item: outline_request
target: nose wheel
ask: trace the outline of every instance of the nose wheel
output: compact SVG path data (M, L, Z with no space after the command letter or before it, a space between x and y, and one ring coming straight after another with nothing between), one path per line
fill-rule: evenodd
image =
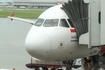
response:
M39 70L39 67L35 67L34 70Z
M44 70L48 70L48 68L44 66L41 68Z

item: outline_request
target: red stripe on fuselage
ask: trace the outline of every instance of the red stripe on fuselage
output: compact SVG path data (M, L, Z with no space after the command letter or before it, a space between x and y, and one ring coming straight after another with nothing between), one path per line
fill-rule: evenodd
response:
M77 31L76 30L75 28L71 28L70 31L71 32L73 33Z

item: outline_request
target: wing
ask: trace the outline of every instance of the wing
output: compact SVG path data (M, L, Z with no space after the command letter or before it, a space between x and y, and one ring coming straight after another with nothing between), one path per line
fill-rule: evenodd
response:
M32 24L32 25L36 22L34 21L33 21L21 18L15 17L14 18L14 13L13 13L9 16L7 17L10 18L12 20L17 20L21 21Z

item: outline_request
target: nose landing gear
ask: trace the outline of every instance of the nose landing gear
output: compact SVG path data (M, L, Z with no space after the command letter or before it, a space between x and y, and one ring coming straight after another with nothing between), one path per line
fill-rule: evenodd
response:
M67 60L69 61L63 61L63 64L67 65L66 66L66 70L71 70L72 68L73 62L75 61L71 60Z

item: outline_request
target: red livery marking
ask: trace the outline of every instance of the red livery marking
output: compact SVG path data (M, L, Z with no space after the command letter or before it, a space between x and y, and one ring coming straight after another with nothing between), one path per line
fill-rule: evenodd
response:
M72 32L76 32L76 29L75 28L71 28L70 31Z
M102 47L99 53L105 53L105 46L103 47Z
M9 16L13 17L14 15L14 13L13 13Z
M10 14L11 19L10 17L11 21L14 19L12 18L14 15L14 13Z

